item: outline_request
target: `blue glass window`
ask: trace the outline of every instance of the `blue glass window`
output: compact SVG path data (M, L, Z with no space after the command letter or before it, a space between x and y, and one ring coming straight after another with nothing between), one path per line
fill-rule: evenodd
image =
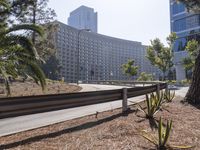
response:
M200 26L200 15L193 15L179 20L175 20L173 24L173 32L179 32L185 30L194 28Z
M178 20L174 22L173 26L173 30L174 32L178 32L181 31L186 30L186 19L184 18L179 20Z
M173 8L173 15L180 13L185 11L185 5L181 3L176 3L176 1L173 5L172 10Z
M199 15L199 27L200 25L200 13Z
M186 21L187 23L187 29L194 28L194 27L198 27L200 24L200 15L192 15L194 16L187 17Z

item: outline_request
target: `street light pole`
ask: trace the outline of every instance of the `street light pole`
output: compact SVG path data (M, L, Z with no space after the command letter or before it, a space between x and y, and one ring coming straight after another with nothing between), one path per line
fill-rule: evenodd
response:
M110 80L112 80L113 74L112 70L110 73Z
M78 40L78 44L77 55L77 86L79 84L79 80L80 66L80 58L79 60L80 54L80 33L84 31L92 31L89 29L82 29L78 31L78 38L77 36Z

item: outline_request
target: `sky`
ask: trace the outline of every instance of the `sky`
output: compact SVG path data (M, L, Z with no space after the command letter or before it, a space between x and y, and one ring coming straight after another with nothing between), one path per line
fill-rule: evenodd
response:
M57 20L67 24L67 20L69 16L70 12L82 5L94 8L95 11L98 12L98 33L110 36L128 40L142 42L143 45L149 45L151 40L156 38L160 38L162 42L166 45L166 38L170 33L170 27L169 4L169 0L49 0L49 7L54 9L57 15Z

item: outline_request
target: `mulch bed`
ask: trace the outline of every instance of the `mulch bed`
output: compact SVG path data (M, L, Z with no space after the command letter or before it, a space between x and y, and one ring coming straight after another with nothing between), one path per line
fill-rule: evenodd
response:
M20 96L27 96L36 95L51 94L68 93L77 92L81 90L81 87L79 86L74 85L70 85L66 83L64 83L57 81L47 81L46 91L42 91L42 89L39 85L32 81L27 81L25 82L12 82L11 85L11 97ZM1 84L0 89L0 97L6 97L6 91L3 84Z
M148 120L138 116L143 116L143 112L138 112L136 116L137 106L131 106L131 110L129 114L125 115L121 114L121 109L118 109L97 114L97 118L93 115L77 119L72 120L57 124L37 129L16 134L4 137L0 137L0 149L8 149L25 150L29 149L40 150L78 150L76 149L85 150L128 150L155 149L154 145L153 145L139 134L138 133L138 129L145 130L153 135L157 135L157 130L155 126L151 126ZM166 110L161 111L156 114L156 121L162 116L164 123L168 119L173 119L173 124L172 131L170 136L169 143L173 145L193 145L197 146L193 149L200 150L200 110L197 108L188 104L181 103L182 97L176 97L174 101L165 105Z

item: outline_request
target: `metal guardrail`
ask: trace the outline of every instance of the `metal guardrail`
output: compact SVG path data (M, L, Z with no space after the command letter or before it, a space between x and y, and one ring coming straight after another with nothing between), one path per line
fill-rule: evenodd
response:
M124 99L124 97L128 98L143 95L160 90L167 88L167 84L165 83L158 83L156 84L154 85L142 87L129 88L126 90L122 89L112 90L99 91L91 92L81 92L77 93L61 94L42 95L36 96L13 97L5 98L0 98L0 119L4 118L15 117L23 115L26 115L38 113L51 111L77 107L88 105L96 104L114 101L122 99ZM123 92L126 91L126 93Z
M155 81L131 81L123 80L125 81L121 80L99 80L101 81L97 80L93 80L89 81L82 81L82 83L92 84L96 84L94 83L98 84L113 85L121 85L119 86L123 85L134 86L134 87L139 84L142 85L152 85L165 83L167 82Z

